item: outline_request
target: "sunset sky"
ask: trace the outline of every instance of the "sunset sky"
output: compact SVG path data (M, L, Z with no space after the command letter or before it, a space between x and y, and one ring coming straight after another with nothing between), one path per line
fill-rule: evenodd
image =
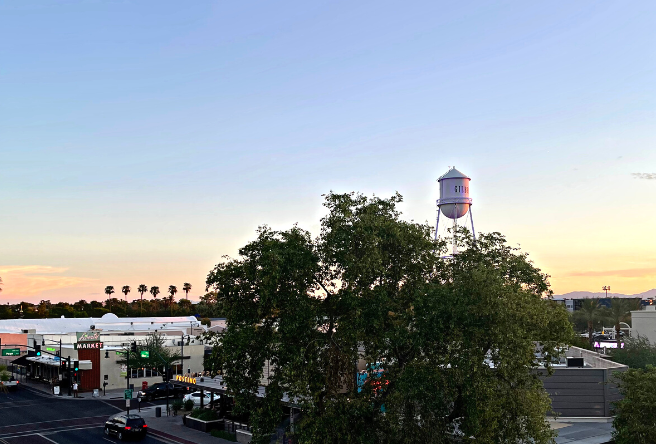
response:
M0 302L102 299L105 285L136 287L193 284L192 300L204 293L204 279L213 265L254 237L258 224L284 230L296 222L318 235L323 193L354 191L385 196L401 192L404 218L435 223L436 179L453 165L470 176L476 230L502 232L514 246L519 244L551 278L554 292L597 291L610 284L614 292L633 294L656 288L656 47L656 1L512 1L490 2L428 1L172 1L32 0L0 2L0 275L4 282Z

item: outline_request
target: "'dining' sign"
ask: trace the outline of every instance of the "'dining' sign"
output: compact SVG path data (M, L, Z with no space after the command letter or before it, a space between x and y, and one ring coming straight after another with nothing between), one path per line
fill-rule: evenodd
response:
M193 378L180 375L176 375L176 378L174 378L178 381L185 382L193 384L196 384L196 378Z

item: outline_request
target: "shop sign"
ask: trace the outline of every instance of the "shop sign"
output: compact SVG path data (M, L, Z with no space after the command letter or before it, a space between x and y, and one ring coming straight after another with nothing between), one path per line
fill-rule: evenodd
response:
M97 349L101 349L103 347L103 343L101 342L83 342L79 343L75 343L73 347L77 350Z
M186 382L187 383L196 384L196 378L189 377L180 375L176 375L176 381Z
M52 347L46 347L46 350L50 352L55 352L57 351L56 348Z
M78 343L83 342L99 342L100 340L100 332L98 331L90 331L88 332L78 332L76 333L77 337L77 341Z

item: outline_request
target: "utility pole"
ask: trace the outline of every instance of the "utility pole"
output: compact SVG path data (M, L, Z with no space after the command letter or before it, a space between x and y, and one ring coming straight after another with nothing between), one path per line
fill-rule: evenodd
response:
M603 286L602 289L606 294L606 299L608 296L608 291L612 290L610 286Z

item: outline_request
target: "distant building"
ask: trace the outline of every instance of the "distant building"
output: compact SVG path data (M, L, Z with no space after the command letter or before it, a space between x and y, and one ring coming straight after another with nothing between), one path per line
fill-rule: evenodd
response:
M61 366L61 360L79 361L78 379L82 390L102 389L105 382L105 389L125 388L128 371L125 365L117 363L125 356L121 353L129 347L131 342L143 343L148 335L156 332L162 335L164 346L174 348L176 352L184 350L183 361L172 367L173 375L202 373L205 345L195 337L207 330L195 317L162 317L120 318L110 313L100 318L13 319L0 321L0 333L2 356L6 363L20 365L20 370L26 377L47 381L65 380ZM131 381L138 390L144 382L149 385L163 380L157 369L133 367L130 371ZM38 348L42 356L35 356Z

